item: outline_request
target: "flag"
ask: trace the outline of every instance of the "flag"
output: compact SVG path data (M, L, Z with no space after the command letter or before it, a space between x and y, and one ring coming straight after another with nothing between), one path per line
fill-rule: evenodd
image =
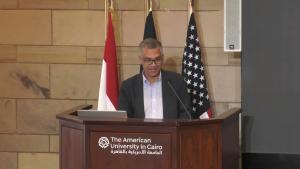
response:
M144 33L143 39L151 38L156 39L157 39L156 36L156 32L153 18L152 11L150 11L147 16L145 24ZM141 64L140 66L140 72L144 71L143 70L143 68Z
M191 13L187 33L186 40L186 44L184 49L182 65L182 74L187 85L187 91L191 98L192 103L193 117L196 118L206 119L212 117L212 110L210 104L209 98L204 71L204 67L201 60L201 50L200 48L195 19L193 13Z
M102 63L102 67L100 83L99 95L98 102L98 110L112 110L110 111L116 110L118 103L118 88L119 90L118 83L117 61L116 53L116 49L114 33L112 21L111 14L112 13L108 12L108 17L107 34L105 44L104 54Z
M147 16L145 24L144 33L143 39L149 38L153 38L156 39L156 32L153 18L152 11L150 11Z

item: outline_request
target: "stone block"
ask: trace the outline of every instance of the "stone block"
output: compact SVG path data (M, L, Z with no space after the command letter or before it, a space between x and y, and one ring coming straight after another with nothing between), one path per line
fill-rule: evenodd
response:
M121 65L119 68L119 81L122 82L124 80L128 79L130 77L135 75L139 73L140 67L139 65Z
M144 9L144 0L130 0L130 2L127 0L115 0L114 3L114 8L118 10L135 10L135 11L139 10L143 11Z
M144 9L144 0L130 0L132 1L124 0L115 0L113 6L115 10L127 10L136 11L138 10L143 11ZM100 9L104 10L105 8L105 1L103 0L89 0L89 8L92 9Z
M0 33L0 44L13 44L46 45L51 45L51 10L0 10L0 18L1 22Z
M59 155L56 153L19 153L18 156L18 169L59 169Z
M119 57L118 58L118 63L122 65L139 65L140 63L139 56L141 55L140 51L138 47L120 47L119 49L118 47L117 53Z
M85 104L85 101L79 100L41 100L33 99L35 100L28 99L24 100L18 100L17 109L18 110L17 115L18 116L17 120L18 132L20 133L43 134L57 134L59 125L58 124L58 120L56 119L56 115L72 108L80 105Z
M0 45L0 62L15 62L17 61L16 57L17 59L17 50L16 46L4 45Z
M223 11L205 11L201 12L195 12L195 16L197 27L198 34L200 41L201 47L223 47L224 38L223 32L224 34L223 25L223 20L224 20L223 16Z
M18 6L18 0L0 0L0 9L11 9L19 7Z
M18 169L18 158L17 153L9 152L0 152L0 169Z
M187 12L185 11L155 11L153 15L154 15L154 20L157 21L156 23L158 39L161 40L162 43L164 47L184 47L185 43L187 28Z
M124 65L138 65L140 64L140 60L139 57L141 54L141 53L138 47L120 47L117 52L119 57L118 61L120 61L117 63Z
M97 99L98 95L100 79L101 65L51 65L51 97L58 99Z
M87 47L87 63L90 64L102 64L103 57L104 53L104 47Z
M1 91L0 93L0 97L15 98L49 98L49 65L45 64L29 64L7 63L0 63L0 87Z
M105 8L105 1L103 0L89 0L89 9L100 9L104 10Z
M240 103L224 102L211 102L212 108L213 108L214 116L214 117L218 116L232 108L240 108L241 106L241 104Z
M26 152L48 152L49 150L49 136L45 135L16 135L0 134L0 151L7 151Z
M15 132L16 130L16 100L12 99L0 99L0 133L8 133Z
M88 0L41 0L19 0L19 8L23 8L38 9L87 9L88 7Z
M112 20L113 24L114 34L116 46L121 46L121 42L122 30L122 12L120 11L113 11L111 17L112 15ZM104 19L104 21L103 26L107 27L107 26L106 24ZM104 42L103 46L105 46L105 41L104 39ZM106 36L107 32L104 32L104 33ZM104 38L105 39L106 37L104 37Z
M187 10L188 5L188 1L178 0L162 0L158 2L160 3L159 4L160 10L164 10L168 11L173 10Z
M117 47L116 49L118 62L116 63L119 64L139 64L138 55L139 57L140 53L138 47ZM104 54L104 47L88 47L87 50L87 63L96 64L102 64L102 62Z
M103 46L105 38L104 34L106 25L105 24L105 15L104 11L87 11L73 10L71 11L57 10L53 12L53 45L67 45L90 46Z
M117 47L118 63L118 64L127 65L138 65L140 64L139 57L141 53L140 52L139 48L137 47L119 47L118 49Z
M19 45L17 54L18 56L18 62L41 63L86 63L86 48L84 47L80 47L60 46L20 46Z
M227 111L228 111L229 107L228 109L228 103L222 102L211 102L211 105L213 109L213 117L216 117Z
M123 11L122 14L122 38L121 36L123 46L138 46L138 45L143 38L145 22L145 13L142 11Z
M50 135L50 152L59 152L59 136L57 135Z
M208 89L210 93L210 97L212 101L219 102L240 102L241 100L241 67L237 66L209 66L205 68L206 74L206 78L208 85Z
M180 66L166 65L162 67L164 68L162 69L174 72L181 74L182 68L180 64Z
M241 108L241 102L237 102L235 103L228 103L229 107L229 109L234 108Z
M202 50L202 61L204 65L228 65L228 59L230 55L230 53L228 53L224 52L223 48L201 48Z
M198 10L205 11L212 10L216 11L217 10L223 10L223 6L224 2L223 0L198 0L193 2L195 3L194 6L194 10Z
M164 65L167 66L175 66L177 67L182 65L182 61L184 48L183 47L179 48L174 48L168 47L170 48L165 47L163 48L164 56Z

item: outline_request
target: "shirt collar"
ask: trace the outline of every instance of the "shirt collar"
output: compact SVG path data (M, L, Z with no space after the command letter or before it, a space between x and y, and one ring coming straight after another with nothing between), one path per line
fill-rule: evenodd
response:
M146 78L144 74L144 70L142 73L143 78L143 82L147 84L151 84L150 83ZM162 81L161 80L161 72L160 70L159 76L156 82Z

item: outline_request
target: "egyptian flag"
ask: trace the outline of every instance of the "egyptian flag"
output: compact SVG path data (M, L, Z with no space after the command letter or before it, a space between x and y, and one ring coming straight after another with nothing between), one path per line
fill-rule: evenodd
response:
M115 41L114 32L111 15L111 12L108 12L108 17L107 34L105 44L104 55L102 63L102 67L100 83L99 95L98 102L98 110L105 110L112 111L117 109L119 89L118 84L117 60L116 53L116 46Z

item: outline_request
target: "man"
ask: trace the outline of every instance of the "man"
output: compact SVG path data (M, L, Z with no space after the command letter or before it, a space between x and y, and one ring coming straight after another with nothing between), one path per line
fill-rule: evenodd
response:
M189 96L187 92L186 86L182 76L176 73L162 70L163 54L161 42L151 38L149 38L142 41L139 46L141 53L139 59L144 71L124 81L121 86L120 92L118 110L126 110L129 118L163 119L167 119L188 118L191 105ZM175 92L183 102L183 106L177 97L176 98ZM173 87L176 91L171 91Z

